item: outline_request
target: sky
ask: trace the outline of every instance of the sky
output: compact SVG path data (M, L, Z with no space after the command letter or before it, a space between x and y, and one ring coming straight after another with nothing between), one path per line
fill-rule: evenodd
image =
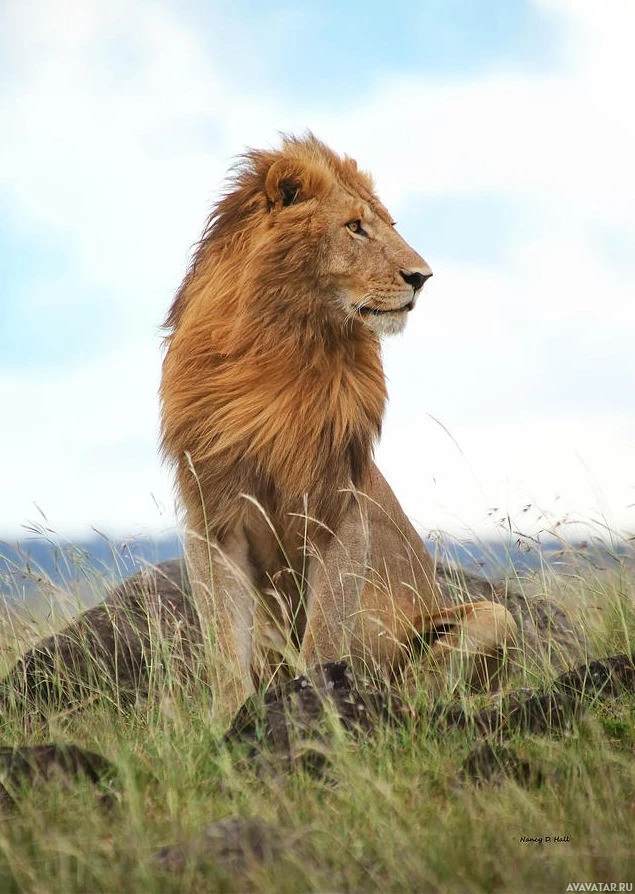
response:
M279 133L311 131L370 171L402 234L435 271L403 335L385 342L384 359L390 398L376 460L421 532L483 537L508 528L526 534L635 533L635 129L633 118L635 6L630 0L401 0L347 4L335 0L198 2L167 0L2 0L0 15L0 540L24 537L40 526L65 538L84 538L93 528L120 537L171 532L178 523L171 472L157 456L162 321L232 159L247 147L275 146Z

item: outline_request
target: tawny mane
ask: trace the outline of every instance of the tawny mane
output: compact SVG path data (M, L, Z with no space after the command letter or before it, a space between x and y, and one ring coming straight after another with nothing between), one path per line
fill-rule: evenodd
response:
M250 507L244 493L259 501L278 528L284 529L290 514L305 511L333 529L339 521L341 490L351 485L363 489L368 481L374 441L379 435L386 394L377 337L358 320L337 321L330 311L334 295L326 293L321 267L327 247L324 222L330 194L336 184L382 213L370 180L350 158L341 158L311 135L303 139L285 138L279 151L248 151L237 164L224 196L211 213L189 270L167 317L168 337L162 384L163 417L162 444L165 455L177 463L178 486L188 513L188 524L221 539Z

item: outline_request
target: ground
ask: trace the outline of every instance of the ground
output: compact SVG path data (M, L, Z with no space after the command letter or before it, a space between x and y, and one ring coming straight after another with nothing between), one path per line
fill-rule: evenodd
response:
M81 704L54 716L44 726L34 714L27 723L12 711L5 713L0 731L2 746L72 743L108 759L116 773L96 782L90 776L55 774L47 782L18 784L0 822L0 890L4 892L217 891L299 892L322 891L557 892L579 882L615 884L635 882L632 830L635 826L635 694L620 690L608 697L592 694L581 711L559 728L522 727L486 733L477 723L447 724L439 719L461 709L470 717L479 709L491 710L490 699L454 692L439 703L427 693L424 682L401 695L407 709L397 722L377 722L370 735L351 735L327 717L322 738L311 746L324 760L302 761L254 760L254 741L224 740L211 723L207 688L177 673L169 663L156 667L149 698L119 698L118 688L108 684L101 698L98 674L82 693ZM632 653L635 649L635 577L628 562L620 560L608 572L583 562L563 575L543 569L538 578L513 584L555 598L587 630L589 657ZM549 689L562 669L534 657L516 669L508 688ZM7 618L2 637L7 664L36 638L34 629ZM294 744L296 758L305 748L302 736Z

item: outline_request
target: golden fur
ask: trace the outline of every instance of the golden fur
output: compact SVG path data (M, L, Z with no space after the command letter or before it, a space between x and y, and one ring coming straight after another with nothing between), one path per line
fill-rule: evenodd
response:
M387 397L378 336L401 330L431 270L395 231L390 215L376 197L370 177L310 135L303 139L285 138L281 150L249 151L238 164L225 194L214 209L166 321L169 332L161 386L163 451L176 465L178 489L186 511L188 562L197 605L213 639L210 660L219 717L225 722L252 687L251 677L257 662L252 632L263 604L276 623L293 630L304 662L353 654L395 666L404 645L432 628L442 611L444 628L449 631L448 611L459 626L472 609L440 606L431 559L371 460ZM510 624L502 617L505 641Z

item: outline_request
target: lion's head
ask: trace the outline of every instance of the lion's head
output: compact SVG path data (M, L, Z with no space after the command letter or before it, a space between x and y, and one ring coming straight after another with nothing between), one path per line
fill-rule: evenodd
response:
M205 254L240 250L245 263L236 286L243 280L253 289L255 275L262 268L262 281L269 288L273 282L281 287L279 302L290 288L289 302L297 305L297 290L300 285L306 302L298 311L316 315L337 329L358 319L380 336L401 331L422 287L432 273L426 262L398 234L391 216L374 194L372 180L350 157L341 158L311 134L303 139L285 137L280 151L250 151L243 157L227 192L208 222L194 266L205 262ZM183 293L190 284L187 280L167 322L172 327L187 297ZM250 294L244 300L255 302L258 296Z
M392 218L375 196L371 179L359 170L353 160L346 158L342 161L322 144L313 139L302 141L286 141L286 156L270 165L265 182L265 191L270 210L269 223L274 232L286 233L291 221L308 228L312 239L319 239L320 251L315 254L314 275L319 279L324 299L335 321L345 322L355 316L380 335L401 330L422 286L432 272L427 264L396 232Z

